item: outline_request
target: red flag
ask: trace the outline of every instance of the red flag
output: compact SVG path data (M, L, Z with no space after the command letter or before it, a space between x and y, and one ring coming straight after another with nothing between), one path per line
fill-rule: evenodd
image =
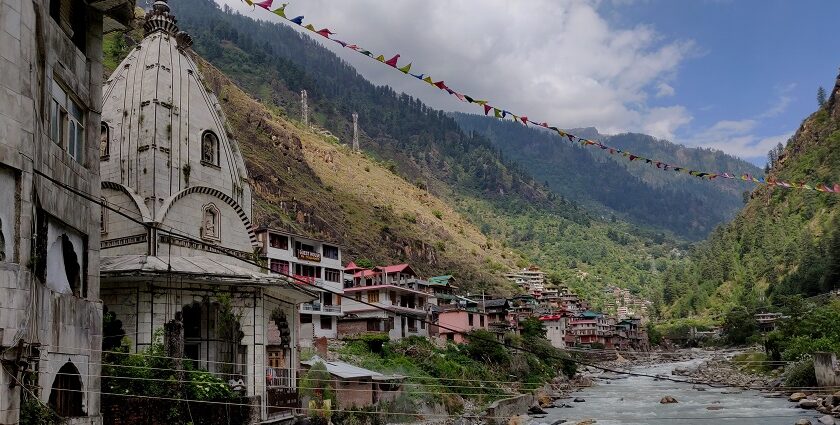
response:
M445 89L444 90L448 88L445 84L443 80L439 81L434 83L432 83L436 86L441 89Z
M253 3L256 5L268 10L271 7L273 0L263 0L265 1Z
M396 67L398 59L399 59L400 55L398 54L397 53L394 57L386 61L385 60L385 64L389 65L393 67Z
M329 38L329 34L330 35L336 34L327 29L328 28L324 28L316 32L318 34L326 38Z
M527 125L528 121L528 120L527 116L524 116L520 117L520 118L523 123L523 124Z
M630 156L629 154L629 160L632 161L636 159L638 157L636 156L631 154Z
M484 104L483 107L484 107L485 115L487 115L492 108L492 107L486 104Z

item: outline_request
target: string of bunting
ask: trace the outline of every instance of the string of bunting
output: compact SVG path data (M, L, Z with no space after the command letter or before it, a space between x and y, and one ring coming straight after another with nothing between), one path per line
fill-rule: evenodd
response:
M664 171L675 171L703 179L712 180L719 178L751 182L756 184L786 188L808 190L829 193L840 193L840 184L809 184L803 181L790 182L744 174L739 175L732 173L699 171L634 154L615 147L608 146L597 141L576 136L546 122L531 119L527 116L514 114L505 109L493 106L487 101L461 93L446 85L443 80L435 81L429 75L411 72L412 62L400 66L398 62L401 55L397 54L387 60L384 55L376 55L370 51L359 46L333 37L336 33L327 28L318 29L310 23L304 24L304 16L288 17L285 12L288 3L284 3L278 8L272 10L273 0L254 1L250 0L242 0L250 6L259 7L283 19L340 45L384 64L402 73L413 77L456 97L460 101L474 104L483 108L484 114L489 116L491 111L496 119L506 119L509 115L512 120L526 126L529 124L550 130L572 143L578 143L584 146L601 149L612 155L620 155L630 161L643 162Z

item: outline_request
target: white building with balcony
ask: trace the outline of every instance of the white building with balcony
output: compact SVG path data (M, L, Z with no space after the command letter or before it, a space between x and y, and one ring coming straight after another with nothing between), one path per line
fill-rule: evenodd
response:
M343 305L345 314L340 323L339 335L350 336L368 333L387 333L392 341L411 336L429 337L429 328L426 323L431 318L431 306L436 305L437 301L431 284L418 276L408 264L404 264L363 269L349 263L346 271L353 273L352 278L345 283L344 294L353 295L353 299L347 299Z
M338 319L342 316L341 297L335 293L343 293L344 269L341 264L341 248L335 243L306 237L275 229L260 228L255 232L261 249L262 257L266 259L269 267L273 273L294 276L301 285L312 285L308 288L319 294L319 299L301 304L299 309L300 321L300 345L306 347L311 346L314 339L324 337L331 339L337 338Z

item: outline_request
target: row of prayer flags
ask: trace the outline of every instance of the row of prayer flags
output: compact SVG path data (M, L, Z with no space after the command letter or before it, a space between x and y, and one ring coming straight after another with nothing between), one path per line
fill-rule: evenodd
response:
M393 68L405 74L413 77L449 94L454 96L460 101L478 105L483 109L485 115L489 115L492 110L494 118L505 119L510 115L514 121L526 126L530 124L550 130L572 143L579 143L584 146L599 148L606 151L612 155L621 155L631 161L641 161L664 171L675 171L703 179L712 180L719 178L746 181L761 185L795 189L801 189L829 193L840 193L840 184L829 185L822 183L812 185L804 182L788 182L762 177L755 177L748 174L738 175L724 172L720 173L698 171L633 154L614 147L607 146L599 142L579 137L569 133L555 126L551 126L546 122L532 120L523 115L517 115L505 109L492 106L487 100L481 100L458 92L451 88L442 80L436 81L426 74L415 74L410 72L412 63L401 66L397 63L402 55L396 54L387 61L384 55L375 56L372 52L354 44L330 37L337 34L327 28L317 29L311 24L303 25L304 15L291 18L286 17L285 9L288 3L283 3L279 8L271 10L273 0L267 0L256 2L252 0L242 0L249 5L262 8L309 31Z

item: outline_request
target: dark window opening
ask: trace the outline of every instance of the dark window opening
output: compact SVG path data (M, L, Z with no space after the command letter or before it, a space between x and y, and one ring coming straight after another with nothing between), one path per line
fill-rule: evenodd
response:
M49 399L49 405L60 417L76 417L85 416L83 405L83 398L82 385L79 371L72 363L68 362L61 367L55 377Z
M323 256L326 258L337 260L339 259L339 250L336 246L326 245L323 245Z
M50 15L83 54L86 53L87 19L87 4L82 0L50 0Z
M332 323L333 321L331 316L321 316L320 321L320 328L323 330L332 330Z
M270 234L269 239L269 244L271 248L287 250L289 246L288 241L288 237L284 235Z
M201 319L202 313L200 305L198 303L186 306L183 309L183 315L184 337L187 338L201 338Z
M300 317L300 323L303 324L308 324L312 323L312 315L308 314L301 314Z
M474 315L472 314L468 314L468 324L469 326L473 326L474 324Z

